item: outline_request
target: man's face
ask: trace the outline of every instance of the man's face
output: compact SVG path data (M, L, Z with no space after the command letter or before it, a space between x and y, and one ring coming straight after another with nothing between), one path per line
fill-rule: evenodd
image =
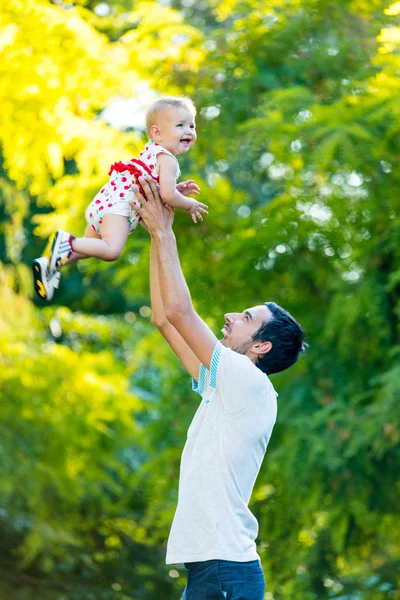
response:
M264 305L259 305L254 307L247 309L240 313L225 313L225 325L222 331L224 337L221 343L225 346L241 354L247 354L251 348L255 343L252 339L252 337L266 321L273 319L273 315L269 308Z

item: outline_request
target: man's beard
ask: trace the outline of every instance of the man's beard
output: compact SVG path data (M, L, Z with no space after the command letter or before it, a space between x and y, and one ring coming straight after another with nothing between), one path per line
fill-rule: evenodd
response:
M250 338L247 342L245 342L238 344L233 343L233 345L230 344L230 339L229 337L225 337L221 342L225 347L227 347L233 351L238 353L241 354L246 354L247 351L251 346L254 342L255 341Z

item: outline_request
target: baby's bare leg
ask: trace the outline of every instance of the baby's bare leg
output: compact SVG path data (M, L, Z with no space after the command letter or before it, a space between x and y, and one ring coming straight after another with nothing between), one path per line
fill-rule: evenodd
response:
M126 243L129 231L129 226L127 217L119 215L108 214L103 217L101 228L101 235L98 235L92 228L88 227L85 233L85 238L75 238L72 243L74 252L68 260L69 263L82 258L95 257L105 261L114 261L119 257Z
M89 257L87 255L79 254L80 253L74 251L71 255L60 267L67 266L65 265L70 264L78 260L84 259ZM84 238L101 239L101 236L95 231L94 231L92 227L88 225L85 232L84 237Z
M128 222L127 218L117 215L106 215L103 219L102 227L101 231L103 235L99 235L91 226L87 226L85 233L83 238L74 238L73 243L74 251L62 266L73 263L75 261L91 257L96 257L109 261L117 259L125 246L129 230ZM103 256L108 256L108 258L103 258ZM111 258L114 254L115 258Z

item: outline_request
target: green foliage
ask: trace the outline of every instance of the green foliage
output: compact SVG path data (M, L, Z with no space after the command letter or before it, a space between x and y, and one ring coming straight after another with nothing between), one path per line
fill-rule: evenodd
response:
M197 227L181 212L175 222L181 260L196 308L217 332L226 313L272 299L288 309L305 327L311 347L289 372L273 376L279 395L279 418L250 505L260 524L258 545L266 575L268 600L306 600L321 599L382 600L399 598L399 399L400 229L399 206L399 7L376 0L342 0L334 4L316 0L264 1L252 0L183 4L110 2L110 15L98 17L94 1L62 2L10 0L0 13L2 127L0 133L0 281L1 407L0 486L0 595L7 598L52 600L176 598L184 585L185 571L164 566L166 542L177 499L180 454L198 401L181 366L139 310L149 305L148 236L141 228L130 237L124 256L115 264L84 260L65 273L54 303L45 307L34 300L29 262L42 252L45 238L58 227L83 231L85 206L106 178L110 163L135 154L143 141L142 132L117 130L105 124L100 114L116 95L130 97L138 89L192 95L199 110L198 143L182 161L183 176L196 179L211 210L208 219Z

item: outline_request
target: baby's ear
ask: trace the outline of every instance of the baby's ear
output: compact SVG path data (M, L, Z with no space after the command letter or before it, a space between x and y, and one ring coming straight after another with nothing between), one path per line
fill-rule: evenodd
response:
M153 140L158 141L156 142L161 141L161 133L159 128L158 125L154 124L153 124L150 129L151 136Z

